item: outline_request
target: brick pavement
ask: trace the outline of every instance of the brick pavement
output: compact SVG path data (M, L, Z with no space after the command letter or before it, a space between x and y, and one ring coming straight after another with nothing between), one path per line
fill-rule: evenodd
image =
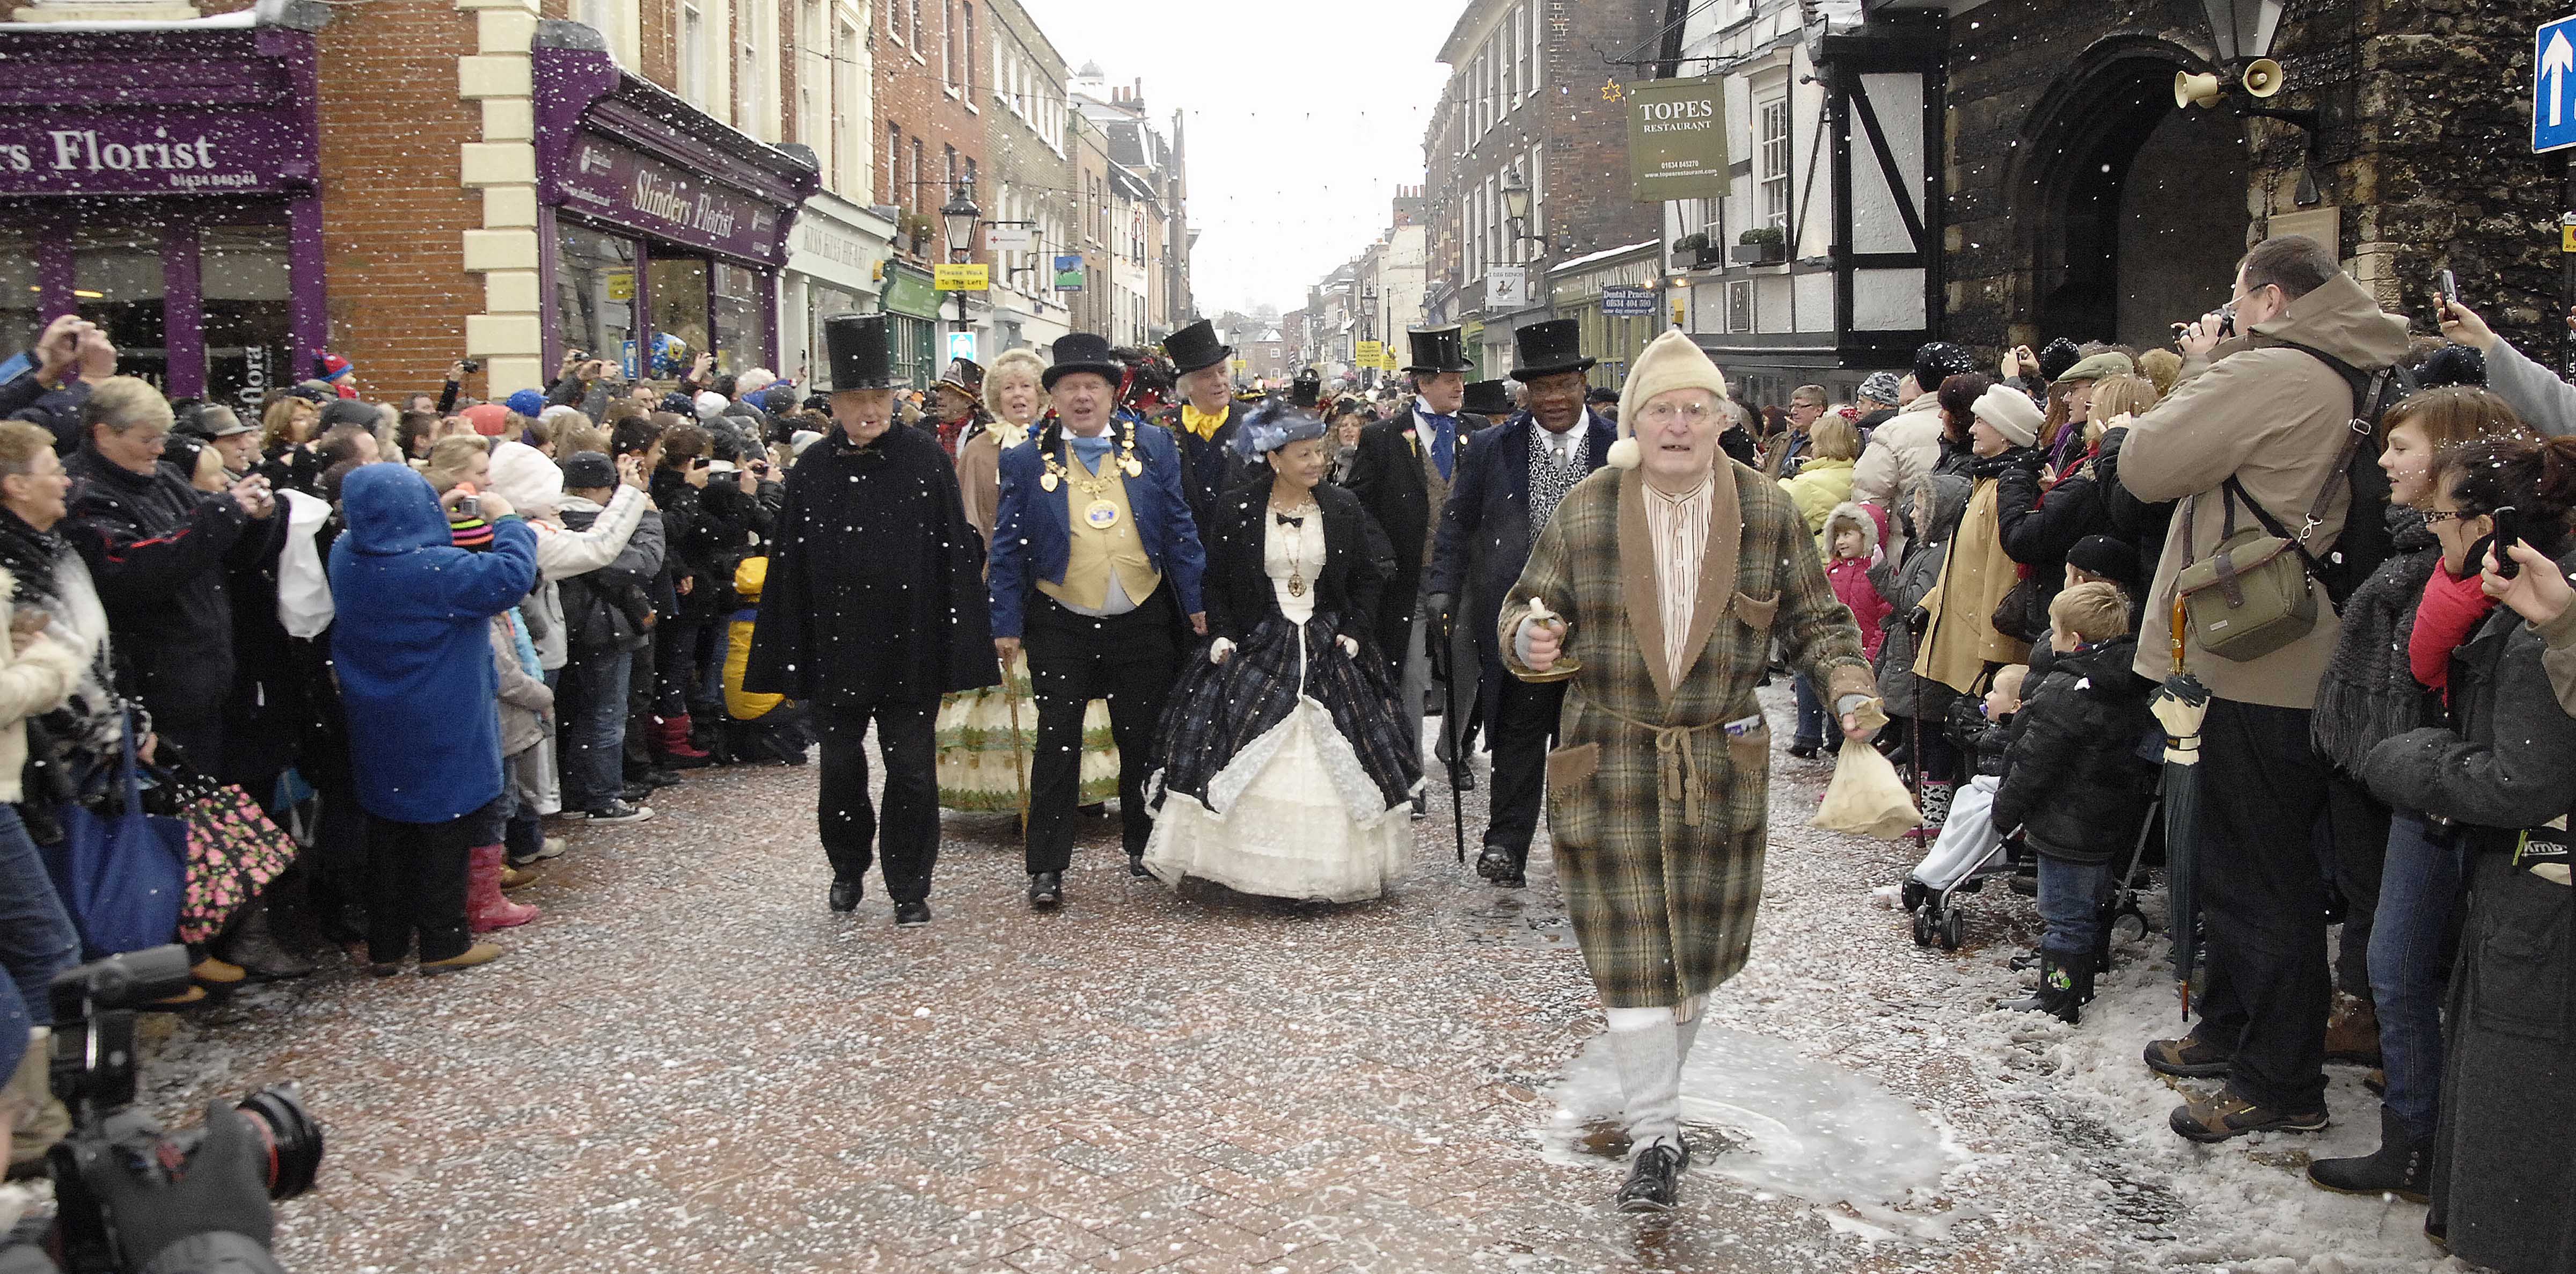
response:
M146 1072L167 1112L280 1078L299 1077L332 1138L318 1191L281 1209L279 1251L296 1271L1245 1271L2069 1269L2087 1248L2040 1217L2000 1221L1975 1197L2066 1166L1962 1166L1921 1212L1959 1207L1940 1242L1870 1245L1835 1213L1699 1171L1669 1222L1625 1218L1600 1206L1619 1179L1615 1160L1563 1166L1542 1160L1538 1132L1554 1109L1541 1090L1599 1025L1543 853L1522 896L1485 889L1450 860L1444 792L1410 880L1389 901L1332 909L1182 896L1125 876L1108 822L1088 831L1060 915L1030 915L1002 823L952 818L929 929L897 932L876 886L853 918L827 913L806 769L716 773L663 795L651 824L574 833L574 849L526 896L547 909L492 969L440 980L369 979L334 957L311 983L256 990L161 1037ZM1761 945L1721 1017L1865 1072L1958 1126L2004 1106L2012 1080L1924 1044L1902 990L1923 964L1885 914L1849 923L1905 851L1798 832L1803 844L1774 851L1764 925L1803 936ZM1774 823L1802 824L1825 769L1783 758ZM1822 941L1853 967L1901 968L1871 991L1780 959Z

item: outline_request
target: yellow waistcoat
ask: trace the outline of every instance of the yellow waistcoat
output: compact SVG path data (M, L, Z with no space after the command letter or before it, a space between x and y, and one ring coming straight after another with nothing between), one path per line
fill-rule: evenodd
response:
M1109 580L1114 570L1128 600L1141 604L1161 582L1138 536L1125 487L1125 478L1114 454L1103 459L1102 470L1110 479L1105 490L1096 498L1082 490L1075 471L1069 469L1056 497L1065 500L1070 538L1065 578L1061 585L1040 579L1036 585L1042 592L1067 606L1097 611L1106 607ZM1084 512L1095 498L1104 500L1116 510L1117 517L1107 529L1092 527ZM1083 463L1077 456L1069 462L1077 467Z

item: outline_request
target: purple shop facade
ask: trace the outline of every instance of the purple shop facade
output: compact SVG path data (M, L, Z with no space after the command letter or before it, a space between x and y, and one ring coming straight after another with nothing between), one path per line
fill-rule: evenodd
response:
M299 380L328 343L314 40L328 9L310 0L269 0L250 12L172 23L0 24L0 224L21 235L10 294L0 300L13 330L77 311L102 323L126 350L126 367L159 380L173 397L211 396L255 407L268 386ZM27 343L34 331L10 330L4 355Z
M716 121L672 94L617 67L597 32L580 23L541 21L533 54L540 277L547 283L544 365L554 367L569 347L624 363L624 375L671 377L674 369L654 366L657 337L686 336L692 345L730 355L725 370L741 370L747 360L773 366L778 352L777 293L798 208L821 187L820 169L804 146L769 146ZM621 255L607 284L569 257L569 242L609 242ZM671 288L673 265L709 292L706 314L697 312L696 295ZM718 279L741 280L750 293L728 310ZM663 277L665 294L656 298L656 275Z

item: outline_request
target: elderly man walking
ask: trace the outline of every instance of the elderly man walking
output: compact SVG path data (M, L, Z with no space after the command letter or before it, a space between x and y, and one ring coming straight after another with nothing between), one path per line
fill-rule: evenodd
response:
M1725 379L1683 332L1661 335L1638 357L1621 399L1620 434L1605 468L1582 480L1558 505L1500 611L1498 632L1511 672L1524 678L1548 676L1576 657L1558 729L1562 745L1547 756L1548 819L1570 918L1601 1000L1635 1157L1618 1199L1623 1211L1669 1211L1690 1157L1679 1130L1679 1078L1707 995L1746 963L1760 896L1766 836L1769 733L1755 696L1774 639L1792 666L1825 688L1851 738L1874 711L1873 681L1851 613L1835 596L1803 519L1777 483L1721 455Z

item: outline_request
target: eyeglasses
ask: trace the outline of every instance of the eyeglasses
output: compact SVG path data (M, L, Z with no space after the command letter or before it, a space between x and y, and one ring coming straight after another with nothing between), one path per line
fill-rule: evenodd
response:
M1651 425L1668 423L1678 419L1695 425L1707 421L1713 414L1713 408L1705 402L1694 401L1682 403L1659 402L1644 408L1639 414L1643 421Z

